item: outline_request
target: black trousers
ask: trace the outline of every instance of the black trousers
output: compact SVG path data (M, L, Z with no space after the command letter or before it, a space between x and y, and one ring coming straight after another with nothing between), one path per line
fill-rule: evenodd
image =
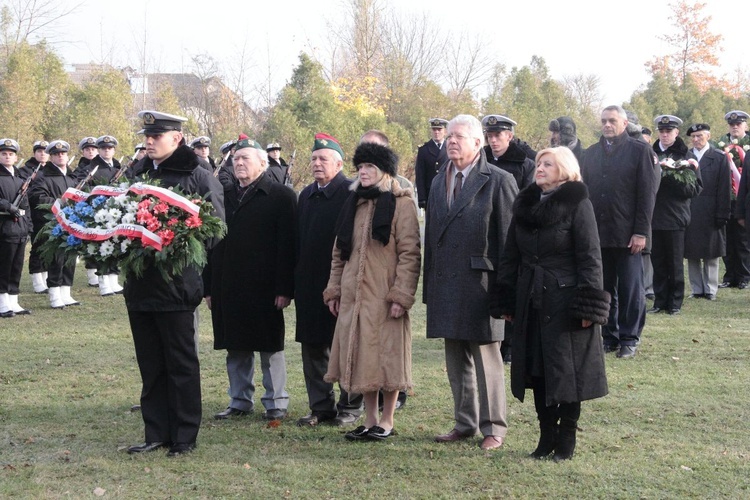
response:
M200 369L194 337L194 314L192 310L157 312L128 311L138 364L142 378L141 411L145 426L145 442L192 443L196 441L202 416L200 379Z
M359 394L350 394L339 386L340 394L337 403L335 396L333 383L324 382L324 376L327 371L330 354L330 346L303 342L301 348L304 378L308 396L310 411L317 413L323 413L334 417L339 413L347 413L359 416L362 412L363 395Z
M684 296L684 240L685 230L670 231L662 230L653 230L652 235L653 244L651 258L654 271L654 292L655 296L654 307L669 310L682 308Z
M26 241L26 237L20 242L12 242L0 241L0 293L8 293L11 295L18 295L19 291L19 285L22 273Z
M746 229L739 224L736 219L732 217L728 222L726 229L726 255L723 259L726 271L722 280L735 286L742 282L750 281L750 246L748 242L748 237Z
M74 278L76 264L75 259L71 263L66 263L66 257L61 253L57 253L54 258L50 263L48 269L47 286L49 287L72 286Z
M31 239L32 243L29 258L29 273L32 274L41 273L47 271L43 263L39 254L39 248L43 241L35 241L40 229L35 228L31 234Z

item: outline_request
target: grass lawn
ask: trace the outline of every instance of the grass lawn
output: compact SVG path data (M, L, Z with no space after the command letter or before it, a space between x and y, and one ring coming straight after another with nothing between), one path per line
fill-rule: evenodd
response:
M101 298L95 289L85 287L85 270L79 265L73 295L84 305L62 311L50 310L46 295L21 294L21 305L33 309L33 315L0 320L0 498L120 497L135 498L187 497L192 498L361 498L365 497L512 498L569 497L602 498L749 498L750 490L750 290L720 290L717 302L687 298L681 316L649 315L638 355L630 361L606 356L610 395L584 404L575 459L560 464L526 458L536 445L537 425L530 392L524 404L509 398L509 433L502 451L484 452L477 447L478 439L450 445L433 443L432 437L452 427L452 399L445 371L442 342L424 338L424 306L418 303L412 312L414 336L414 392L396 416L397 436L384 443L346 443L342 429L327 426L311 429L296 428L294 421L307 413L307 399L302 375L299 345L294 342L294 306L287 310L287 359L291 400L289 417L278 427L269 427L259 413L234 421L217 422L211 416L227 405L224 351L213 351L209 310L200 306L203 421L196 452L170 460L162 450L143 456L128 456L125 447L143 440L142 416L129 410L139 399L140 383L123 298ZM32 289L26 275L22 290Z

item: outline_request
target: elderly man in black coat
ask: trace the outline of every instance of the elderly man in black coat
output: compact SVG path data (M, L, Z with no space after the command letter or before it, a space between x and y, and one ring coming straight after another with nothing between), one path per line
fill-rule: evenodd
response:
M691 220L685 232L685 257L688 261L688 273L693 297L715 300L719 284L719 258L726 255L726 226L730 216L731 206L731 173L729 161L724 153L710 146L710 126L699 123L691 126L687 133L692 142L691 152L699 160L699 170L703 184L703 191L691 201Z
M618 351L618 358L629 358L635 355L645 321L646 306L644 293L642 252L651 233L651 220L660 176L653 151L645 141L629 137L627 130L628 120L625 110L619 106L607 106L601 113L602 136L599 141L586 150L581 168L583 179L588 187L598 226L603 264L604 288L612 297L609 319L602 332L605 351Z
M288 187L271 180L265 171L268 163L267 154L255 140L245 138L238 141L233 159L236 184L224 190L227 215L228 233L212 252L209 265L204 275L210 291L206 299L211 308L214 333L214 349L227 349L226 357L230 402L228 407L214 416L219 419L245 415L254 410L254 386L255 353L259 351L265 391L261 401L265 409L264 418L270 420L284 419L290 399L286 390L286 371L284 349L285 326L283 309L289 305L294 293L295 235L297 202L295 193Z
M301 343L303 370L308 396L310 413L297 421L298 426L315 426L323 422L329 422L339 425L352 425L361 415L362 396L349 394L341 388L337 404L332 383L323 381L328 367L331 346L337 318L331 314L322 297L330 275L332 250L335 238L336 222L343 205L349 196L350 181L342 173L343 153L337 140L324 134L317 134L314 141L310 166L315 181L302 190L299 197L297 228L297 257L295 277L296 341Z

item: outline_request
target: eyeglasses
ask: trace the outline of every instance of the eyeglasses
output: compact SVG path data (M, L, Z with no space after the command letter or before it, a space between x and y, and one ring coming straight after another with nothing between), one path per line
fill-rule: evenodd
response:
M469 136L461 134L452 133L447 135L447 140L451 140L462 141L470 138L469 137Z

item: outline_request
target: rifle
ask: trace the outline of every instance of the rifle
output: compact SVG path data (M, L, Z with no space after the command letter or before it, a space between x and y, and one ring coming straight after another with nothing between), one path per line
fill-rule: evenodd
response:
M24 164L24 160L22 157L18 163L15 167L17 169L22 168L20 167Z
M19 207L19 211L21 216L25 215L25 210L20 209L20 205L23 200L27 195L30 185L36 177L38 172L43 165L40 162L29 177L25 180L15 198L12 203L12 206ZM4 212L0 215L10 215L10 212Z
M68 162L67 164L68 168L73 162L76 157L76 155L72 155L74 156L70 157Z
M294 150L290 158L290 159L287 170L286 170L283 182L285 186L286 185L293 188L293 184L291 180L291 171L294 165L294 161L296 156L296 149L294 149Z
M230 149L224 156L220 162L217 166L217 167L213 174L217 178L220 171L221 170L228 159L230 154L231 154L231 147Z
M121 166L113 177L111 181L110 180L110 184L115 184L124 173L130 166L130 162L123 162L123 161L125 157L124 155L119 161L121 165Z
M77 184L75 188L78 190L82 189L85 185L87 183L91 180L97 171L98 169L98 165L97 165L88 173L86 177Z

